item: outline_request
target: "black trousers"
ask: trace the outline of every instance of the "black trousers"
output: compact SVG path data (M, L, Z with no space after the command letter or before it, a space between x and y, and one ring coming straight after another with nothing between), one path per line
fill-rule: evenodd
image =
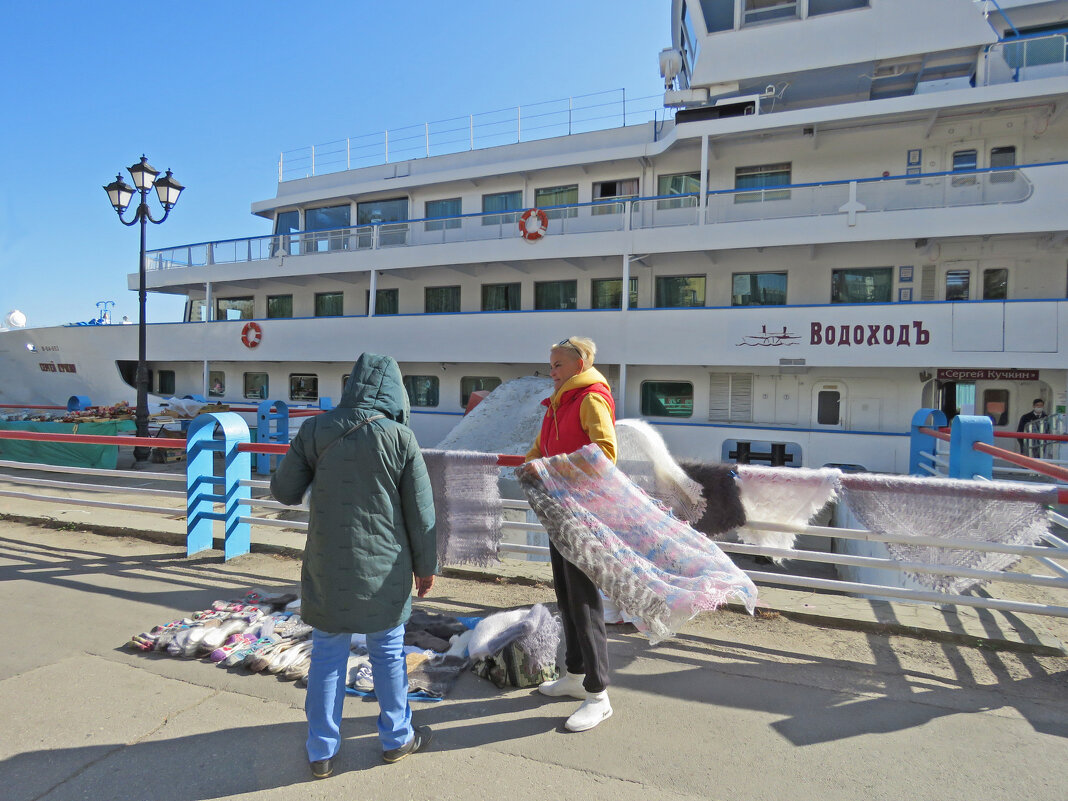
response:
M566 648L565 665L568 672L585 675L583 686L588 693L597 693L606 689L608 684L608 663L607 642L602 601L595 585L583 572L564 558L550 542L550 557L555 591L562 620Z

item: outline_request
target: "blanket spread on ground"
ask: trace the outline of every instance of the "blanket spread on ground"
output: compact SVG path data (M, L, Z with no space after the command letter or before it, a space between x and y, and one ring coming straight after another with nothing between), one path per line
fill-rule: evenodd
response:
M641 622L638 628L654 643L674 635L685 622L702 611L714 609L731 600L741 601L752 614L757 600L757 587L714 543L660 506L613 465L594 444L573 453L531 461L517 472L530 503L559 552L582 571L621 609Z
M488 566L499 563L498 552L501 539L502 505L498 487L497 455L466 451L422 450L433 490L435 508L439 566L462 564Z
M1049 522L1044 504L1056 504L1056 488L1048 485L1028 486L1006 482L986 482L911 476L856 474L841 476L842 500L868 529L879 534L906 537L948 538L1018 545L1034 545L1048 532ZM1007 570L1020 559L1018 555L902 543L886 543L891 557L900 562L939 565L995 571ZM906 571L907 575L923 586L946 593L960 594L987 581L981 578Z

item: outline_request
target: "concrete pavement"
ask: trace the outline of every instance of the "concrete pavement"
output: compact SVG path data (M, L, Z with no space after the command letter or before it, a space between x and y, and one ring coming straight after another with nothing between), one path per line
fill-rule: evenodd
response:
M289 588L298 580L299 562L270 553L254 553L224 564L217 554L186 560L180 547L130 538L44 528L8 519L0 522L0 733L0 795L7 801L85 799L196 801L203 799L644 799L937 799L1061 801L1068 780L1068 662L1062 657L963 645L943 639L807 624L773 613L755 618L729 611L700 615L676 639L654 648L630 630L610 632L614 716L591 733L566 734L561 723L577 702L544 700L527 690L502 691L467 672L443 703L416 705L416 722L432 724L437 734L430 750L392 766L379 763L374 703L348 698L337 775L325 781L310 780L303 752L302 690L272 677L127 651L121 646L132 634L253 587ZM552 591L543 584L441 577L428 605L455 614L478 614L550 599Z

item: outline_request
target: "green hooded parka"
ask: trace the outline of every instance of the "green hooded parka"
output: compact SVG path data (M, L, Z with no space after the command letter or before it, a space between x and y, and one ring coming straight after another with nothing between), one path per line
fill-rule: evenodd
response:
M390 629L406 621L410 615L413 575L430 576L437 571L435 517L432 492L424 461L409 422L409 403L399 367L392 357L364 353L357 360L337 408L304 422L271 480L271 493L281 504L298 505L310 485L310 517L301 578L303 620L323 631L370 633ZM369 420L354 432L352 427Z

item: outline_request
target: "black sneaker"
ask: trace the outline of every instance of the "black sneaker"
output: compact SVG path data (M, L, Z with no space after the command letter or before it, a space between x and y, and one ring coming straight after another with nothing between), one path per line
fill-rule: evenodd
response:
M424 749L430 742L432 738L432 731L429 726L421 726L415 728L412 739L407 743L399 748L388 750L383 753L383 760L387 763L393 763L398 761L409 755Z
M310 769L315 779L324 779L330 777L333 772L333 768L332 759L328 759L310 762Z

